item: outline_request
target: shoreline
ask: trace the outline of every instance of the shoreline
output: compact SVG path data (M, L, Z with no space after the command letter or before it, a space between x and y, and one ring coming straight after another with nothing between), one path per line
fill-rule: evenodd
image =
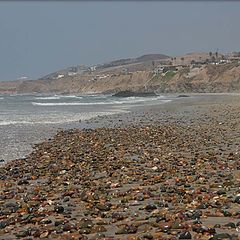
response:
M96 129L94 128L109 126L107 127L126 126L138 123L151 123L160 119L164 119L164 123L168 121L172 122L172 120L166 117L169 114L173 114L177 120L179 113L180 117L185 108L189 109L194 106L205 104L207 105L215 103L225 102L227 98L238 97L240 93L193 93L185 94L190 97L186 97L176 98L181 94L178 93L174 94L167 94L166 97L172 97L173 101L160 104L156 104L144 106L130 106L122 109L120 113L115 113L107 115L93 117L93 118L79 122L70 122L70 123L37 125L34 127L26 126L26 129L12 126L15 132L16 137L21 134L26 135L23 141L27 143L31 138L30 144L23 144L24 148L20 150L20 155L14 152L7 157L8 152L4 153L0 159L4 159L4 162L0 163L0 168L4 164L10 161L14 161L15 159L24 158L33 151L33 146L53 137L59 131L78 128L83 129ZM145 118L144 114L152 114L151 119ZM25 132L30 132L37 137L29 137L29 133L25 134ZM12 149L19 146L12 142ZM189 114L194 113L190 110ZM217 97L217 99L213 98Z
M213 93L194 93L186 95L190 97L185 97L177 98L178 94L170 94L170 96L175 96L171 102L167 102L163 104L157 104L145 106L139 106L127 109L125 113L115 114L107 116L96 117L82 122L80 128L90 128L107 127L105 126L111 127L128 126L134 124L146 124L156 122L158 123L170 121L170 124L175 118L175 121L179 121L179 117L182 117L184 111L187 111L188 117L192 118L194 114L198 115L201 112L203 115L205 110L203 106L209 107L214 105L223 104L230 104L233 102L240 97L240 93L219 93L221 94ZM145 117L144 114L147 114L148 117ZM194 111L195 106L197 111ZM152 115L149 118L148 114Z
M27 238L36 239L40 238L57 239L175 239L217 239L225 237L229 239L239 239L240 169L239 165L240 153L240 95L205 96L205 95L186 98L164 104L132 109L129 113L108 116L92 119L82 124L83 129L62 130L49 140L38 144L25 160L14 160L0 168L0 239Z

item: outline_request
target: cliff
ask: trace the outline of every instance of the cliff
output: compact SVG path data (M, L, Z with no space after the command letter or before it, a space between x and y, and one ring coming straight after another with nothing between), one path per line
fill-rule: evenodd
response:
M165 92L240 92L240 64L234 64L230 64L218 65L211 65L211 64L197 68L187 68L183 69L178 72L173 76L165 81L165 83L162 82L160 89Z
M144 61L140 62L133 62L123 65L103 67L93 71L85 71L80 73L82 74L69 75L59 78L52 78L27 81L4 82L0 82L0 93L17 93L21 94L28 93L80 93L82 94L91 92L100 93L113 93L119 91L129 90L134 91L154 91L166 93L167 92L240 92L240 66L239 62L226 63L222 64L212 64L184 65L164 71L156 71L155 61L160 60L149 60L149 58L143 57Z

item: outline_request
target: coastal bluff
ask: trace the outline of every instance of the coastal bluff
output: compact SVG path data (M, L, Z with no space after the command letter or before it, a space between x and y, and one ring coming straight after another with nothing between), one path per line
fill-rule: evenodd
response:
M145 92L168 93L188 93L192 92L201 93L214 92L212 93L229 92L240 92L240 62L238 59L230 60L223 60L221 59L217 62L209 62L206 55L186 55L180 59L185 59L182 64L180 60L159 54L153 54L144 56L134 59L122 59L90 67L82 66L68 68L45 76L39 79L35 80L0 82L0 93L3 94L30 94L34 93L43 94L48 94L57 93L66 94L77 93L81 94L96 93L105 93L112 94L122 91ZM207 59L200 62L195 61L196 58L190 56L197 56L198 58Z

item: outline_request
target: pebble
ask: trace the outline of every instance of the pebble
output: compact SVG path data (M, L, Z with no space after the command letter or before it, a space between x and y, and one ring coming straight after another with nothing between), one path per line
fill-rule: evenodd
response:
M229 105L218 112L215 105L197 118L187 119L184 114L175 121L173 116L166 113L168 120L164 122L144 123L126 126L111 128L61 130L52 138L36 145L32 153L24 159L12 161L1 166L0 171L0 236L6 240L10 231L15 238L80 239L161 239L165 240L188 239L236 239L235 235L239 233L239 221L240 214L238 208L240 201L239 183L240 179L239 156L240 138L239 107ZM145 112L141 120L148 116L150 112ZM219 125L219 122L229 123Z
M235 223L231 222L228 223L223 226L230 228L236 228L236 227Z
M236 203L240 204L240 196L237 196L234 201Z
M122 227L117 231L116 230L116 234L133 234L137 232L137 227L136 227L132 225L126 225Z
M84 218L80 220L79 224L79 228L85 228L83 229L88 228L92 228L94 225L93 221L89 219L85 218Z
M29 184L29 181L25 179L21 179L18 183L18 185L25 185Z
M191 233L189 232L182 232L184 233L180 233L179 238L180 239L192 239Z
M232 236L230 234L226 233L221 233L217 234L210 238L209 240L215 240L228 239L232 239Z
M64 211L64 207L62 206L55 206L54 209L55 212L59 213L63 213Z

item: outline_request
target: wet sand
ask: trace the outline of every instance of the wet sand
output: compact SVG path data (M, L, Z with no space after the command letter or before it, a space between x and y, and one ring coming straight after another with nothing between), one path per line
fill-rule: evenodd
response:
M0 168L0 239L166 239L239 239L240 225L240 163L240 95L197 95L162 105L134 109L130 113L102 117L81 123L80 129L61 131L51 139L35 146L35 150L26 159L13 161Z

